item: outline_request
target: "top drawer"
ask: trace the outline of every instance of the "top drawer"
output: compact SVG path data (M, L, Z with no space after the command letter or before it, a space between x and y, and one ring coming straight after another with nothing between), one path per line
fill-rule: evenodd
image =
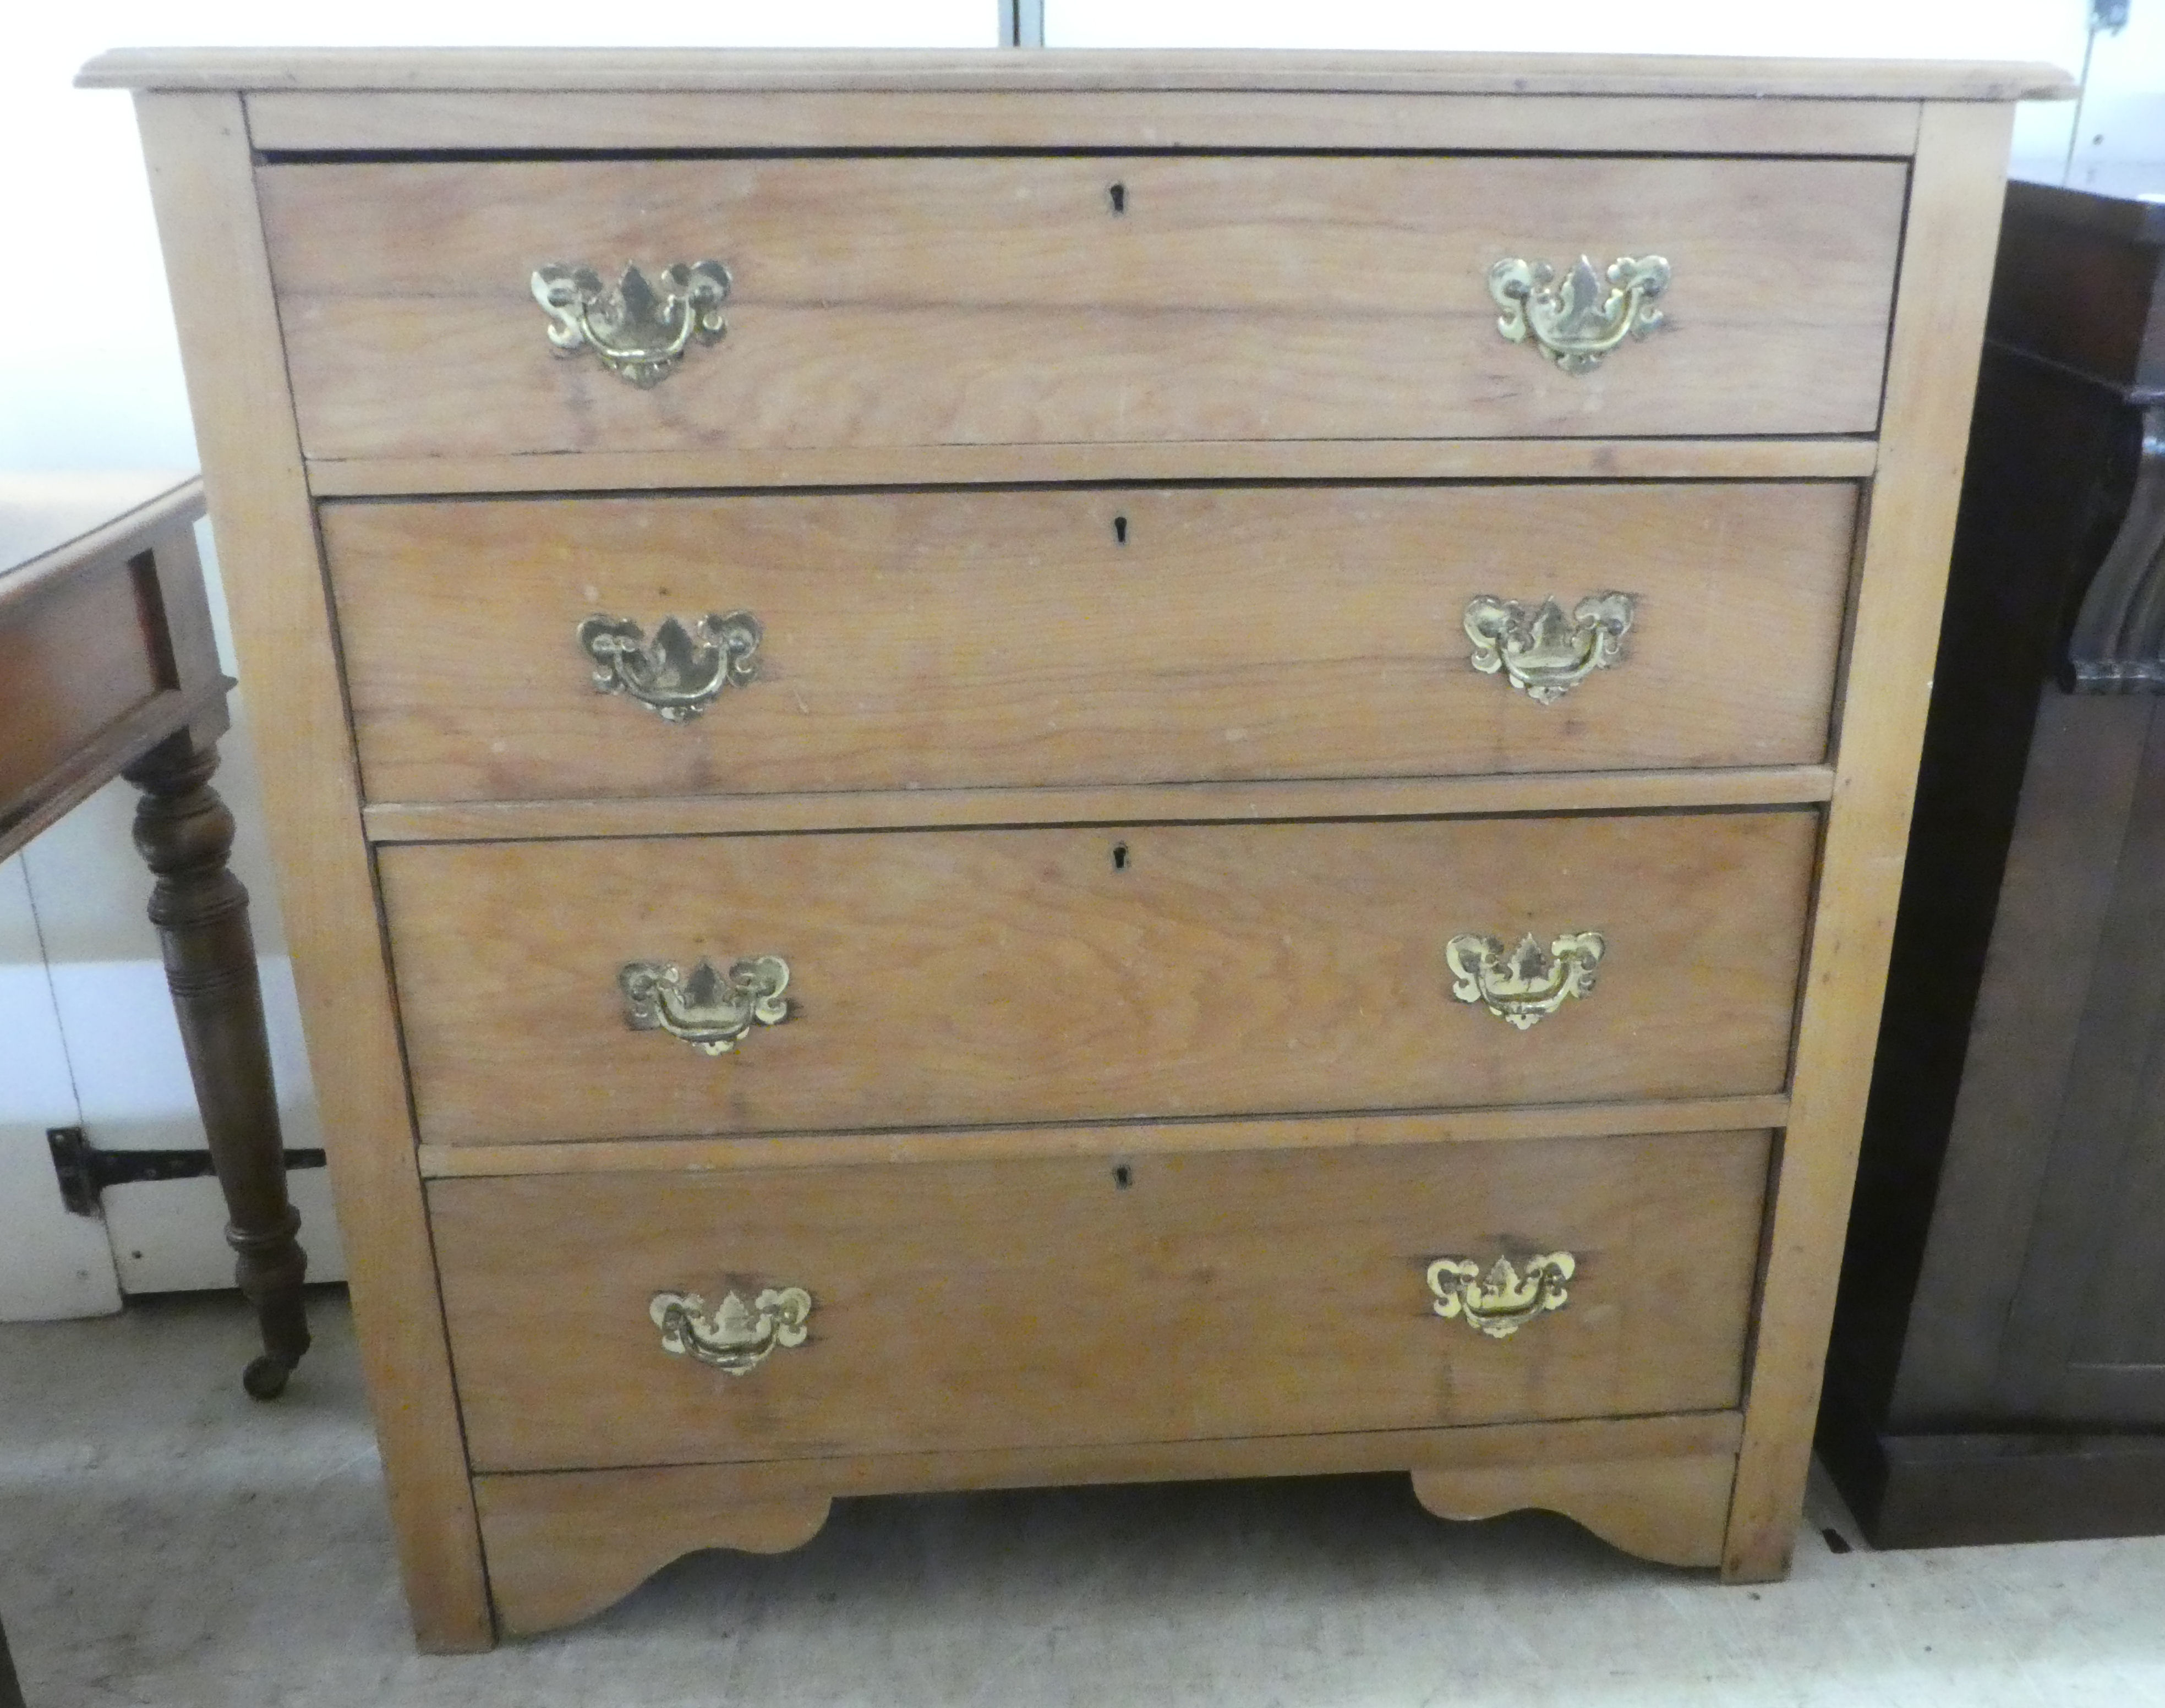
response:
M1405 437L1857 434L1875 430L1907 171L1901 162L1639 158L924 156L269 166L259 180L304 450L313 459L569 452ZM559 355L532 281L542 267L590 268L611 286L628 264L659 282L665 269L711 261L727 268L726 332L643 390L608 369L590 347ZM1574 373L1500 334L1490 269L1511 258L1568 271L1580 257L1665 259L1664 324ZM598 332L629 349L666 343L662 332L611 332L604 312Z

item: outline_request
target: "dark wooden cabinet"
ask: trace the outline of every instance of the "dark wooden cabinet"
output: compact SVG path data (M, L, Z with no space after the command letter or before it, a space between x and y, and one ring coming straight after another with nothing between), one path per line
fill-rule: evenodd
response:
M1820 1453L1873 1541L1889 1547L2165 1531L2165 204L2018 182L2010 188L1916 808L1818 1437Z

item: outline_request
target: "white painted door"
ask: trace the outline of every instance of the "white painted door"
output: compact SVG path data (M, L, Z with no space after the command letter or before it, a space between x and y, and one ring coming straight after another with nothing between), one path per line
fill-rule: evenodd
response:
M45 1135L50 1127L78 1126L99 1150L203 1151L205 1142L153 932L143 911L151 882L129 839L134 791L119 782L97 795L0 869L0 1320L77 1316L118 1309L122 1294L229 1287L234 1260L223 1237L226 1212L213 1177L111 1185L102 1194L100 1217L73 1215L62 1206ZM254 896L266 1017L287 1149L319 1149L319 1127L287 961L277 951L277 919L257 836L245 833L235 861ZM313 1280L340 1280L345 1270L322 1168L290 1175ZM219 781L247 821L256 817L244 735Z
M76 1123L80 1118L22 861L19 857L0 864L0 1319L50 1318L98 1314L119 1308L117 1271L103 1226L69 1214L62 1205L45 1138L48 1128Z
M206 1145L154 932L144 912L152 879L131 844L134 791L120 782L108 786L18 856L44 954L53 1014L80 1124L91 1144L103 1150L202 1151ZM214 1179L206 1177L108 1186L103 1194L103 1231L124 1294L230 1286L234 1259L224 1240L224 1210ZM220 745L224 759L215 781L240 823L233 865L250 889L286 1148L320 1149L319 1129L266 856L244 713L238 707L235 728ZM344 1269L321 1168L290 1175L314 1280L341 1279Z

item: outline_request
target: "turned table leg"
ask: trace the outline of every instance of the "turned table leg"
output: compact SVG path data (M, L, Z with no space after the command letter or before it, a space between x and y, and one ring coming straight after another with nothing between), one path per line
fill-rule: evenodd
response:
M219 764L215 747L183 730L123 772L142 793L134 820L134 841L157 879L148 912L161 936L168 980L214 1168L228 1206L227 1240L237 1253L236 1280L258 1314L265 1351L245 1369L243 1385L258 1400L276 1397L310 1343L302 1295L307 1259L296 1238L300 1220L287 1196L282 1132L272 1079L245 887L227 868L234 827L231 813L208 781Z

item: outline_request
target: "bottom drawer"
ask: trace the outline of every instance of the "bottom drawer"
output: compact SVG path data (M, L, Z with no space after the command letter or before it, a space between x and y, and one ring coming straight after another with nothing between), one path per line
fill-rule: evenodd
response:
M1326 1148L687 1173L624 1172L435 1181L429 1199L470 1456L476 1471L620 1466L850 1453L1180 1440L1721 1409L1737 1403L1770 1139L1765 1132L1363 1145L1352 1122ZM1496 1260L1561 1257L1514 1296L1488 1289Z

